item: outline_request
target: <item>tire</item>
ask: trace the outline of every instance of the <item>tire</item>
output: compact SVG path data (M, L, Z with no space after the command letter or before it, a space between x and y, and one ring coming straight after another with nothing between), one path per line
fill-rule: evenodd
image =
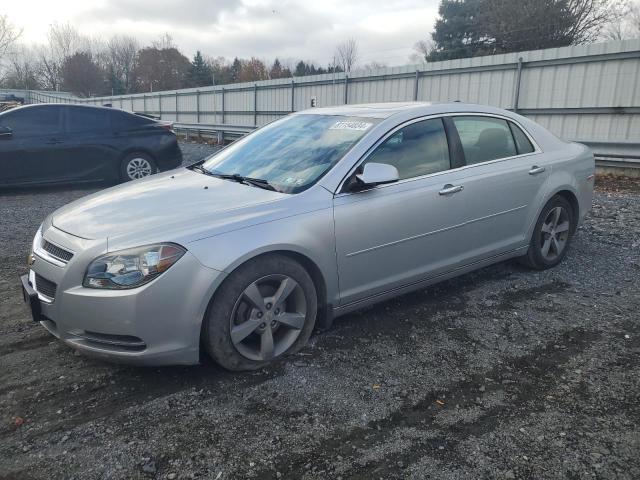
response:
M317 312L317 295L314 283L307 271L297 262L286 256L278 254L269 254L250 261L240 266L226 278L211 300L203 322L202 343L213 360L227 370L236 371L256 370L300 350L307 342L314 328ZM285 299L280 302L277 297ZM279 296L280 291L285 295Z
M127 155L121 162L119 175L122 182L125 182L142 178L158 172L158 169L156 164L152 157L147 154L139 152L135 152Z
M575 213L570 203L563 197L556 195L550 199L543 209L535 225L527 254L521 258L521 263L536 270L544 270L558 265L564 258L566 254L575 229Z

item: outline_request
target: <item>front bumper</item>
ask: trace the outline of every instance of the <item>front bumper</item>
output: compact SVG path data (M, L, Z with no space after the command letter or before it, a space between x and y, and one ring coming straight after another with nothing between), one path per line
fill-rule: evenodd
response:
M23 279L23 284L33 289L26 296L30 301L34 319L38 321L52 334L68 345L92 356L107 360L140 365L198 364L201 324L211 296L224 277L223 273L203 266L193 255L188 252L168 270L150 283L131 290L104 290L85 288L81 286L86 266L96 254L85 258L79 255L62 268L38 257L31 267L30 278L44 278L58 285L54 298L43 296L38 288L38 280L29 283L29 279ZM34 311L34 294L37 304Z

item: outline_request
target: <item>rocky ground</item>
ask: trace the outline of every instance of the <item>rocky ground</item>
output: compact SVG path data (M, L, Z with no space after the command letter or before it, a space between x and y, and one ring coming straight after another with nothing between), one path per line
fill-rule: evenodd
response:
M231 375L212 364L183 368L134 368L95 361L74 353L30 321L19 290L18 275L25 272L25 257L37 225L52 210L97 188L40 189L0 193L0 445L0 479L248 478L261 479L479 479L640 479L640 189L638 183L601 179L591 215L575 237L567 258L559 267L543 272L530 272L514 262L502 263L339 319L330 331L315 335L306 349L287 361L255 373ZM213 148L205 145L183 144L186 161L195 160Z

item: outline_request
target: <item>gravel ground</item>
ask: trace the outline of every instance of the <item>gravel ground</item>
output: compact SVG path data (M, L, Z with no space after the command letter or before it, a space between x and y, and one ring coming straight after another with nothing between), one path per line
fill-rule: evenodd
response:
M594 207L585 225L578 231L564 264L545 272L530 272L514 262L502 263L338 319L330 331L316 335L300 354L271 368L248 374L230 374L211 364L185 368L136 368L99 362L74 353L29 320L17 285L33 233L46 213L95 189L47 189L1 193L0 332L0 479L243 478L268 479L467 479L490 478L515 479L640 479L640 292L640 190L635 183L622 184L606 179L595 196ZM194 160L212 149L204 145L183 144L186 161Z

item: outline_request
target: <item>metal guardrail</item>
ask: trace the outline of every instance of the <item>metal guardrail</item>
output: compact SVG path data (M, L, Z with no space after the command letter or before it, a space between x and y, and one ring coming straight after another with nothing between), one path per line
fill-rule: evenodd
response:
M175 122L173 124L173 129L179 133L184 133L187 139L193 134L200 136L211 136L217 139L217 143L222 143L226 140L234 140L247 134L254 130L257 127L249 126L242 126L223 124L194 124Z
M592 149L596 158L596 166L608 168L631 169L640 169L640 143L624 141L615 142L595 141L588 141L578 141L588 146Z

